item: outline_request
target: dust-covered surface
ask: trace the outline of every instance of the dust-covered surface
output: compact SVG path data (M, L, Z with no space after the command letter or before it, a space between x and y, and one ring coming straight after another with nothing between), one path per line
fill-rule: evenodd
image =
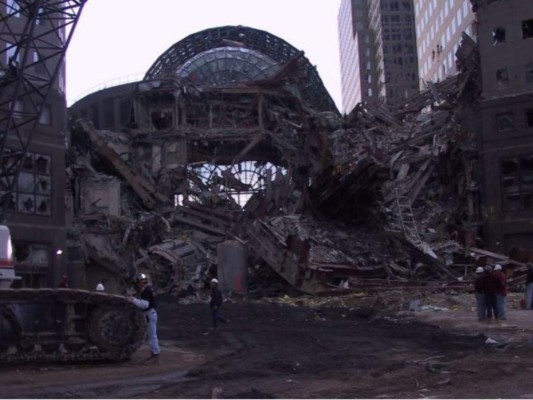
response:
M173 297L160 297L160 336L163 352L158 361L146 360L149 350L144 346L129 362L116 364L50 365L7 367L0 368L2 384L0 396L4 398L333 398L408 398L431 397L454 398L533 398L532 364L533 348L533 311L515 309L515 296L511 295L507 320L500 324L484 324L476 322L470 293L417 296L415 304L405 293L388 303L357 294L331 298L285 297L264 300L227 302L223 307L225 316L231 321L215 331L210 330L210 313L206 304L182 305ZM405 310L410 305L419 305L416 312Z

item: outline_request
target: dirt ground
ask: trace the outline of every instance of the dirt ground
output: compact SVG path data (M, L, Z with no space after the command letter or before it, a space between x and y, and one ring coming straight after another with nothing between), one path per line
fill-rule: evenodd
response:
M451 293L433 295L392 293L378 297L359 292L344 296L316 298L286 296L269 300L230 301L223 306L224 314L231 321L215 331L210 330L210 314L206 304L183 305L172 297L159 296L159 331L162 353L157 361L146 360L149 350L145 345L128 362L120 363L0 366L0 397L5 398L422 398L533 398L533 310L520 310L517 306L520 294L510 296L507 320L499 324L479 323L474 316L472 294Z

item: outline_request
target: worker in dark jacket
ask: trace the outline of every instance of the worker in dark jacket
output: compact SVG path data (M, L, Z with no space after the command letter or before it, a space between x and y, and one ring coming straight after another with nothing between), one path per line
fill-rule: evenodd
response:
M485 298L483 288L483 274L484 270L482 266L476 268L476 278L474 282L474 288L476 301L476 305L478 321L486 321L486 313Z
M148 277L144 274L140 273L135 279L137 292L139 297L128 296L129 300L136 306L142 310L146 318L148 325L148 335L152 358L158 357L160 353L160 349L157 336L157 326L158 316L156 310L155 296L151 287L148 283Z
M506 306L507 284L507 277L503 270L502 266L500 264L496 264L494 268L494 274L500 282L499 288L497 290L497 299L498 315L500 320L506 320Z
M491 266L487 265L485 268L483 276L482 285L485 298L485 302L487 309L487 320L490 322L492 319L493 314L496 321L497 321L499 317L497 303L497 294L500 289L501 285L500 281L494 274Z
M211 293L210 306L212 313L212 328L216 329L219 321L225 323L228 321L220 315L220 309L223 303L223 298L222 293L219 287L219 283L217 279L213 278L210 283L211 289Z

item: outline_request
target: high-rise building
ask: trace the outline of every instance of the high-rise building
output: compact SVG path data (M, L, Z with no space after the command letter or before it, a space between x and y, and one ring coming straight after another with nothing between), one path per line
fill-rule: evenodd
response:
M531 250L533 241L533 142L531 138L533 134L533 0L485 1L473 1L478 23L478 38L482 79L482 99L480 105L481 125L479 131L480 163L484 217L484 235L487 247L496 252L508 252L514 248L520 247Z
M338 23L340 54L342 105L345 112L352 110L361 101L373 101L376 92L374 74L374 49L371 43L371 33L368 26L368 13L366 0L342 0L338 16Z
M416 21L416 32L420 87L423 88L425 82L430 81L436 82L456 73L455 54L460 44L462 32L466 32L470 36L475 39L476 35L475 20L470 1L466 0L414 0Z
M338 19L341 63L341 80L344 112L350 112L357 103L362 102L385 105L390 108L394 108L402 104L405 99L415 94L418 90L418 77L414 9L413 0L343 0L339 10Z

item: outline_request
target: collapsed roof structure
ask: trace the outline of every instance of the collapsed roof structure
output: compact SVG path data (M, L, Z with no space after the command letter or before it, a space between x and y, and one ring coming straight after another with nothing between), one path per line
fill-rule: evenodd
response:
M318 293L361 286L408 285L450 286L464 284L472 275L474 266L489 259L514 266L515 280L520 281L524 265L482 249L475 135L466 122L479 94L479 56L476 45L466 34L457 56L462 73L429 87L395 114L361 104L348 115L340 115L316 71L304 54L273 34L242 26L226 26L195 33L172 46L156 60L142 81L121 88L121 102L130 113L121 130L109 130L93 110L97 101L84 100L71 107L72 129L68 168L74 227L71 233L71 252L78 255L79 271L86 274L88 283L115 280L117 292L138 271L149 273L157 289L182 295L195 294L217 270L236 268L235 258L225 259L220 247L231 243L231 253L240 254L250 284L260 286L275 281L271 272L304 293ZM245 284L226 281L226 290L242 291ZM119 109L112 101L102 113Z

